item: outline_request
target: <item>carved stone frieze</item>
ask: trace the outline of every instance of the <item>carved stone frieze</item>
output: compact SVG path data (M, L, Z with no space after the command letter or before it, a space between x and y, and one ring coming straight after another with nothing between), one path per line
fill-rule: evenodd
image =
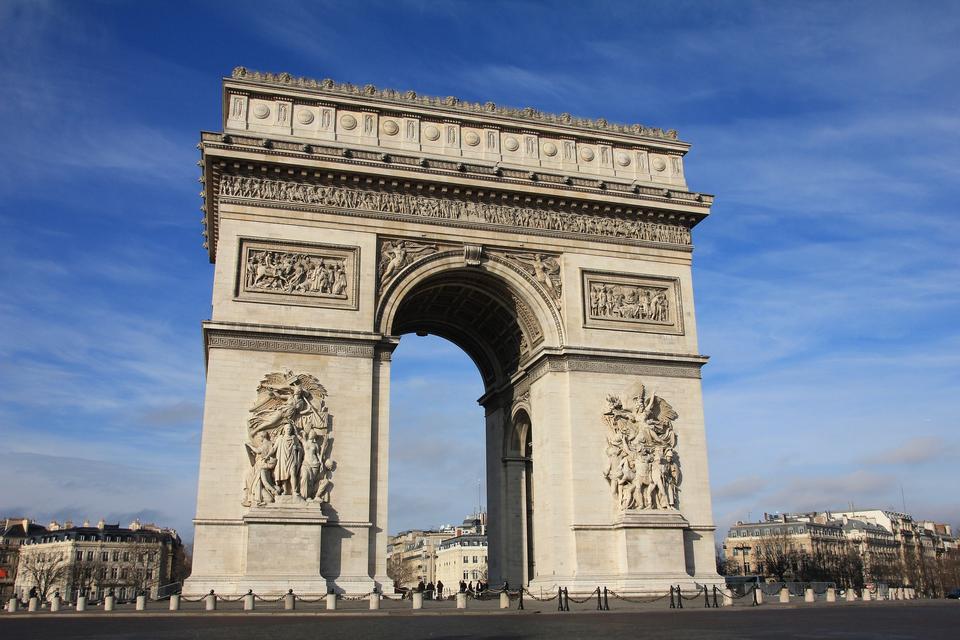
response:
M241 350L335 356L344 357L373 358L376 349L370 344L333 341L329 339L273 333L243 332L215 330L206 330L205 334L206 348L211 349L217 348Z
M560 264L558 258L547 254L533 253L497 252L502 258L518 266L529 274L544 290L555 304L560 308L562 297L562 280L560 270Z
M682 480L679 457L676 450L677 438L673 423L679 416L668 401L637 383L626 395L626 401L620 396L610 394L606 401L607 407L601 418L607 428L607 445L605 451L608 460L603 474L609 483L619 510L654 510L677 509L679 505L679 491Z
M682 225L651 222L625 216L608 216L496 204L477 200L457 200L414 194L358 189L339 186L267 179L249 176L223 175L219 182L219 195L223 198L231 198L300 203L307 205L415 216L427 219L469 222L596 236L687 246L691 244L690 229Z
M283 243L265 240L240 239L240 271L237 284L237 296L241 299L357 309L357 258L358 248L302 243Z
M683 330L679 291L679 283L677 279L614 273L583 271L584 323L586 327L621 329L657 333L682 334Z
M326 404L327 392L314 375L287 373L268 373L259 385L257 398L247 423L247 438L244 446L250 465L245 479L242 503L245 507L276 505L286 507L307 506L329 501L335 464L331 458L332 438L332 420Z

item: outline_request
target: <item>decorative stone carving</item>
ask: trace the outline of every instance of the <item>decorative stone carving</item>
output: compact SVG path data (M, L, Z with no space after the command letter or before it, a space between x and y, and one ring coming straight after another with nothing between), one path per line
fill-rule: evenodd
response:
M500 106L492 102L480 103L467 102L454 97L444 97L422 96L413 91L402 92L390 89L379 89L371 84L363 87L348 83L338 83L329 79L319 80L293 76L286 73L279 74L249 70L244 67L235 67L231 78L275 85L318 89L327 93L354 96L364 95L399 104L414 104L445 108L468 113L488 113L518 119L625 134L676 140L678 135L676 130L664 130L637 124L630 125L610 123L604 119L592 119L575 117L568 113L556 114L547 113L528 107L522 109Z
M379 286L381 293L391 281L404 269L425 256L435 253L439 250L438 245L415 242L408 240L383 240L380 246L380 255L378 265Z
M559 261L556 257L545 254L537 253L530 254L503 252L502 257L517 264L531 275L544 288L551 298L559 307L562 299L562 284Z
M679 416L667 401L639 383L628 392L628 407L619 396L611 395L607 397L607 409L602 419L608 429L606 453L608 461L603 474L609 483L619 509L659 510L679 508L679 490L682 479L679 457L676 450L677 438L672 422Z
M392 136L396 135L399 131L399 125L395 121L391 120L387 120L383 122L382 128L385 134Z
M268 373L258 386L258 396L247 425L247 440L244 445L250 464L244 486L243 506L265 506L271 504L306 505L312 502L328 502L332 484L331 478L335 465L330 457L332 422L325 400L327 392L313 375L287 373Z
M679 310L678 281L675 279L594 272L583 272L585 327L630 329L640 331L678 334L683 332Z
M638 220L633 216L605 216L527 207L516 207L479 201L447 199L404 193L387 192L242 176L223 175L220 181L220 196L227 197L302 203L312 205L409 215L438 219L512 226L547 231L554 231L689 246L691 242L690 228L675 224L665 224Z
M281 301L324 306L356 308L357 299L356 292L356 249L323 245L281 243L242 239L241 244L241 273L238 278L238 297L268 301Z

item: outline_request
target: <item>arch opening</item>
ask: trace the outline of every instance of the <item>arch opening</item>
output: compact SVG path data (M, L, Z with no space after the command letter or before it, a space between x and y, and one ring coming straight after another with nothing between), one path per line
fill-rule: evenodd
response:
M535 575L533 540L532 422L528 406L518 413L513 408L515 376L552 336L543 329L542 318L546 315L535 298L528 304L531 292L524 290L523 283L511 281L509 274L496 273L488 269L464 266L461 258L460 264L432 270L426 268L418 274L403 274L407 281L394 288L382 309L385 334L395 336L431 334L449 341L464 351L477 367L484 387L482 402L485 412L487 512L488 520L489 580L493 583L527 584Z
M420 335L433 334L446 339L463 349L477 366L487 391L503 386L544 340L544 332L531 307L502 279L480 269L461 268L446 270L429 275L404 292L393 314L388 333L400 336L411 333Z

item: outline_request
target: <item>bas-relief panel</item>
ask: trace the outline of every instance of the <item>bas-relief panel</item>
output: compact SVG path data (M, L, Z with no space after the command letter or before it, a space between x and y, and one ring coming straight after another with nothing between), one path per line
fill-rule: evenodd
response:
M607 397L607 410L601 415L607 427L607 446L605 451L608 461L603 473L610 486L619 510L654 510L675 509L679 508L679 492L682 479L679 457L676 449L677 437L673 423L679 416L668 401L648 389L642 383L638 383L626 393L627 398L612 394Z
M680 304L679 279L594 271L582 271L584 326L590 328L629 330L650 333L683 334L682 315Z
M238 299L312 306L352 309L358 309L358 260L359 248L320 244L281 242L241 238L236 293Z
M335 465L330 456L332 444L332 419L325 401L328 393L313 375L288 372L267 374L259 385L257 398L248 421L245 447L250 465L244 484L242 505L249 507L276 504L288 506L305 506L311 503L329 502Z

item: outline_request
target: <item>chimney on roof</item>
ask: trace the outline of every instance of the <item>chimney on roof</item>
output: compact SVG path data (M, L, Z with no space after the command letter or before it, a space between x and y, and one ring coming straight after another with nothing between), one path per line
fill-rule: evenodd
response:
M88 519L85 519L82 526L85 527L90 527L90 524Z
M60 529L60 527L59 522L58 524L56 520L51 520L47 528L51 531L56 531Z
M138 517L129 525L129 529L133 531L136 531L141 529L141 523Z
M29 533L29 526L31 521L29 519L25 518L21 520L21 526L22 526L25 533Z
M102 530L105 528L105 524L106 524L103 518L101 518L98 522L97 527Z
M66 520L64 523L64 527L65 529L69 529L73 528L73 521L71 520Z

